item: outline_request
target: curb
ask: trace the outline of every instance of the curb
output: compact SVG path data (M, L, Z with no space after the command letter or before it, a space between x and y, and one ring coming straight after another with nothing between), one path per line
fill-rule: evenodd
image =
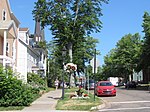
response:
M109 104L108 103L102 99L100 100L102 100L102 104L95 107L93 107L89 110L91 111L103 109L105 107L107 107L105 106Z

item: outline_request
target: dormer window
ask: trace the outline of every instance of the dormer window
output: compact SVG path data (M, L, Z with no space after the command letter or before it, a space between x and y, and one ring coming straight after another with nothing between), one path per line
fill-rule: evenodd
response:
M6 14L7 16L6 10L3 9L2 14L2 20L5 21L6 19Z

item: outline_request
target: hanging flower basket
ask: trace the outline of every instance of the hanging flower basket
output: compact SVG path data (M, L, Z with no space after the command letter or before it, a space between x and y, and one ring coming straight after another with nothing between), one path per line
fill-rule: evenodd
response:
M67 63L66 66L66 71L69 72L73 72L77 70L77 65L72 63Z

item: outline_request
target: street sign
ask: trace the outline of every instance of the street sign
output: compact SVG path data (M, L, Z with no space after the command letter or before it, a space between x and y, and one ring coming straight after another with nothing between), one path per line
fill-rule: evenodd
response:
M100 66L100 63L98 59L96 57L96 64L95 69L95 73L97 73L97 67ZM92 67L92 73L94 73L94 57L90 62L90 64Z

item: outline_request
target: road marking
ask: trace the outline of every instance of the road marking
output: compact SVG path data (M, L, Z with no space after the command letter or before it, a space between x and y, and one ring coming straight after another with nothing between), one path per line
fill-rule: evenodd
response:
M137 108L123 108L111 109L105 109L99 110L99 112L108 111L114 111L127 110L135 110L146 109L150 109L150 107L139 107Z
M112 104L117 104L120 103L118 104L123 103L149 103L150 101L126 101L124 102L109 102Z

